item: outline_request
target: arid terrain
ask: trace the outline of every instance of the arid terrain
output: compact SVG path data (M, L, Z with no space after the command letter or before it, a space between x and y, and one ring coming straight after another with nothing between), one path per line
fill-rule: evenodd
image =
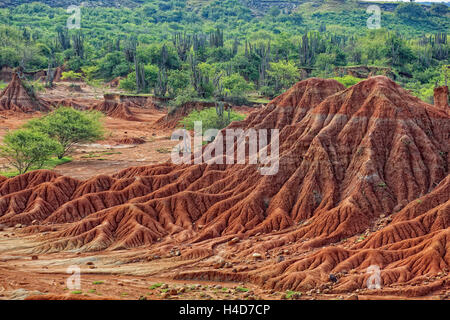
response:
M106 114L107 138L94 144L77 146L73 161L50 170L38 170L0 181L0 299L402 299L450 299L450 110L441 96L448 93L448 89L437 90L439 104L431 105L423 102L385 76L375 76L348 88L336 81L312 78L300 82L265 106L253 109L241 108L249 116L241 122L233 122L227 129L279 129L279 170L273 175L261 175L260 170L264 164L171 164L170 149L178 142L169 140L179 113L171 116L150 97L128 97L115 92L104 96L85 86L82 93L65 96L62 88L40 94L37 100L29 100L16 78L0 96L1 135L52 108L61 105L100 110ZM81 267L81 290L67 289L68 269L72 265ZM233 148L248 148L246 139L236 139ZM223 141L216 140L203 148L203 155ZM370 287L379 270L379 288Z

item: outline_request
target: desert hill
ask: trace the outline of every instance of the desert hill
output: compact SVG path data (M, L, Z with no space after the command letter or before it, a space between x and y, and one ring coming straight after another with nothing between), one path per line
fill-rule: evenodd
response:
M53 252L76 249L83 251L115 250L149 245L151 252L165 252L173 244L181 248L183 258L214 256L216 247L238 237L238 243L223 249L225 258L241 262L255 254L263 261L253 270L232 271L207 269L178 273L175 277L182 279L211 279L248 280L270 288L296 290L326 286L330 272L343 278L332 290L350 290L362 285L369 278L365 270L372 265L380 266L383 285L418 283L416 288L401 289L408 295L422 294L448 283L449 256L449 146L450 118L444 110L423 102L386 77L377 75L346 89L338 81L313 78L302 81L261 109L254 112L244 121L232 123L228 128L257 129L279 129L279 168L275 175L260 175L261 164L213 164L175 165L170 163L126 169L112 176L98 176L84 182L43 170L0 181L0 223L14 225L18 223L31 226L23 230L28 233L46 232L35 252ZM288 257L281 259L274 257L285 251L289 252ZM222 141L216 138L204 152ZM233 148L237 148L246 140L236 140Z
M33 96L27 91L17 73L14 72L12 79L8 86L0 93L0 111L26 112L43 111L49 111L49 104L45 101L34 96Z

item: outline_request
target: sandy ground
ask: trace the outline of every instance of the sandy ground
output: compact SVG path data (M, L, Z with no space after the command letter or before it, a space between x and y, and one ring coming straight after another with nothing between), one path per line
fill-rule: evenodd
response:
M142 248L127 250L106 251L89 253L65 252L38 254L32 253L37 244L35 236L27 236L21 233L21 227L13 227L0 230L0 300L19 300L31 297L35 299L44 299L48 297L60 299L99 299L142 300L181 299L186 300L278 300L282 299L311 300L338 300L411 299L434 300L449 299L450 292L444 288L430 295L412 298L401 297L380 291L379 292L363 289L353 292L337 294L328 294L314 290L288 297L286 292L262 289L251 283L223 281L185 280L174 280L174 276L180 272L204 269L207 266L211 266L211 258L202 258L187 260L170 254L152 259L148 259L148 249ZM233 266L249 269L256 266L257 262L241 261L233 261ZM79 287L74 281L76 272L79 272Z

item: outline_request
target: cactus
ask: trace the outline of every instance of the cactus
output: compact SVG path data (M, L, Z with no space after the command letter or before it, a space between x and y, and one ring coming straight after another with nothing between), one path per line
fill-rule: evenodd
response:
M215 31L210 33L210 46L213 47L223 47L224 45L223 29L217 28Z
M81 32L77 32L72 36L73 46L75 53L78 57L83 58L84 56L84 37L82 33Z
M135 59L135 63L136 81L136 88L138 93L142 92L146 90L145 72L144 65L140 63L139 63L137 59Z
M167 88L168 80L166 70L165 68L160 68L158 74L157 82L155 86L154 92L156 96L163 97L165 96L167 92Z
M179 57L181 61L186 61L187 57L188 57L188 53L192 46L192 36L187 34L185 31L184 33L178 32L173 35L172 40L173 44L177 51Z
M124 52L126 60L131 63L135 61L137 48L137 40L135 36L132 36L131 38L127 40L124 46Z
M63 50L66 50L70 48L70 39L68 33L68 29L66 28L61 28L61 27L57 29L57 40Z

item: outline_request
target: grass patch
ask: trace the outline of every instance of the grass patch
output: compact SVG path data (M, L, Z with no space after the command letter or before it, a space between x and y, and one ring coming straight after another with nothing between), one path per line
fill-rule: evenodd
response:
M346 75L342 77L335 77L331 78L339 82L348 88L349 87L354 85L363 80L364 79L357 78L350 75Z
M82 294L82 291L78 291L80 290L76 291L72 291L71 294Z
M248 288L242 287L238 287L237 286L236 291L243 292L247 292L250 290Z
M162 286L164 284L162 283L155 283L157 284L154 284L148 288L151 290L153 290Z
M292 290L287 290L286 293L286 297L287 299L291 299L293 295L297 295L301 296L301 292L291 291Z
M72 161L72 157L64 157L60 159L59 160L57 157L49 159L41 168L36 167L32 167L30 171L41 169L45 169L50 170L56 167L56 166L64 164ZM20 174L17 170L10 170L8 171L4 171L0 172L0 175L4 176L8 178L14 177Z
M248 98L248 101L255 104L265 104L263 105L270 103L268 102L272 101L267 98L263 97L251 97L253 98Z
M2 90L7 87L8 84L4 82L0 82L0 90Z
M103 281L93 281L92 284L97 285L102 284L105 282Z

